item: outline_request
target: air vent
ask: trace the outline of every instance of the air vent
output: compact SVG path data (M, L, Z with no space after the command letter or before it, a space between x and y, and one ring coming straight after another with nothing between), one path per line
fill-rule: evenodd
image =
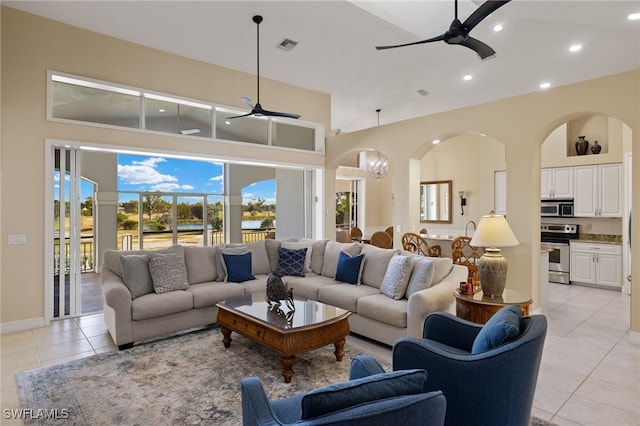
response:
M424 97L425 96L426 96L430 93L424 89L421 89L417 90L417 93Z
M287 51L289 51L293 50L298 43L298 42L288 39L283 39L277 46L277 48Z

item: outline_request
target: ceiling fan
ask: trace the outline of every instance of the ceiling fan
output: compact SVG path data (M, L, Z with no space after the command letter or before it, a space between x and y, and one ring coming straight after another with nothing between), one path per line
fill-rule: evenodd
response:
M257 101L255 105L253 105L251 99L246 97L242 97L243 102L251 108L250 112L246 114L229 117L226 119L231 119L250 116L266 116L283 117L295 119L301 118L299 114L296 114L281 112L270 111L263 109L260 103L260 57L259 50L260 46L259 25L263 21L263 17L259 15L255 15L252 19L255 24L256 22L257 34Z
M481 41L469 36L470 31L483 20L492 13L499 8L511 0L496 1L490 0L485 2L478 8L462 23L458 18L458 1L455 0L455 17L450 26L449 30L443 34L426 40L403 44L390 46L376 46L376 50L380 50L413 45L421 44L438 41L444 41L449 44L455 44L463 46L473 50L483 59L493 56L495 52L491 47Z

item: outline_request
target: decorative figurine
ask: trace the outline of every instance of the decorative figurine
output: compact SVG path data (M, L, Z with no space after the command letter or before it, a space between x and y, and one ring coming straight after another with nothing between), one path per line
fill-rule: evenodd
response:
M285 300L288 308L295 311L295 306L293 302L293 298L292 289L287 289L287 286L282 279L282 276L276 273L272 273L267 279L266 286L266 300L270 307L274 306L277 307L281 306L280 300Z

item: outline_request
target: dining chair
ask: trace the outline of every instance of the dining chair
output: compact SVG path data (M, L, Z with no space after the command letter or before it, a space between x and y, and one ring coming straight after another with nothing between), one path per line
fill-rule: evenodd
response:
M376 231L371 235L370 240L370 244L378 247L383 248L389 249L393 248L393 239L391 235L384 231Z
M482 249L478 247L470 245L471 237L460 236L455 238L452 242L451 248L453 263L465 266L469 269L468 278L471 278L474 284L474 288L479 288L480 284L479 277L478 261L482 254L481 251Z
M356 226L353 226L350 231L351 239L354 241L359 241L362 239L363 235L362 230Z
M390 226L386 228L385 231L387 233L393 238L394 234L394 230L393 226Z
M427 240L421 236L417 234L413 233L404 233L401 239L403 249L405 250L419 255L431 257L441 257L441 245L432 245L428 244Z

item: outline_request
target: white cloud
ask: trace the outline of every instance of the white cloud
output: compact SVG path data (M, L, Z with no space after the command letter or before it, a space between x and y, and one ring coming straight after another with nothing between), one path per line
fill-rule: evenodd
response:
M223 181L224 179L224 175L218 175L220 176L215 176L210 178L209 181Z
M177 182L178 180L175 176L163 174L157 171L156 167L158 163L167 161L163 158L151 157L141 161L133 161L131 165L122 165L118 164L118 175L121 180L128 184L161 184L171 182Z
M194 186L186 184L187 185L180 185L180 189L183 190L187 191L194 190L195 188Z
M151 191L167 192L171 192L175 190L180 189L180 185L173 183L165 182L167 183L161 183L154 185L150 186Z

